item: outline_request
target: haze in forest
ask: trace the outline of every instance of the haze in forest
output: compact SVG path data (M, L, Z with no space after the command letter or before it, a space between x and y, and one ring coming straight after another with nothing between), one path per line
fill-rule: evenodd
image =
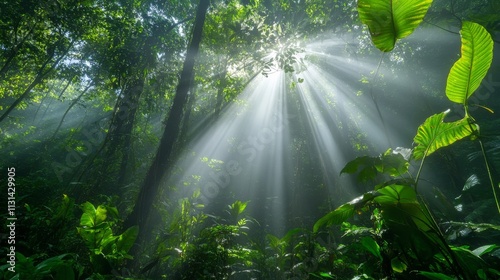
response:
M490 279L499 276L500 252L498 243L500 208L498 110L499 68L498 43L500 6L494 1L407 1L387 10L387 0L276 1L264 0L193 1L20 1L0 4L0 138L1 185L9 188L2 202L10 208L1 215L17 224L4 238L16 242L3 253L0 279L41 279L58 276L67 279L413 279Z

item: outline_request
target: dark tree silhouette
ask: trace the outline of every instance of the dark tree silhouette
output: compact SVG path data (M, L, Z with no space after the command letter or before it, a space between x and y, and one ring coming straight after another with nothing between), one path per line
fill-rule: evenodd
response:
M160 144L155 157L149 169L140 189L137 201L132 211L123 224L125 228L139 224L140 231L139 236L143 236L146 222L155 198L163 175L170 167L172 151L180 133L180 127L188 97L188 93L193 79L193 70L196 58L199 51L199 47L202 37L203 27L207 10L210 4L210 0L200 0L196 16L191 42L188 48L186 56L174 99L172 107L170 111L164 132L161 139Z

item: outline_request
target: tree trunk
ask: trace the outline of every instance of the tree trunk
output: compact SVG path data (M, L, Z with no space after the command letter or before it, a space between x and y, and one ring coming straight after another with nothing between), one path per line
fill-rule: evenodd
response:
M125 181L130 159L132 139L131 141L133 130L136 116L139 105L140 99L144 89L145 77L140 77L131 85L131 89L130 95L132 96L127 97L128 103L124 103L128 110L125 116L127 121L122 122L123 127L118 130L119 134L119 143L122 144L122 154L120 165L120 170L118 176L118 186L121 186ZM110 144L112 145L112 141Z
M91 81L87 86L76 99L74 99L63 115L52 137L52 139L54 139L62 125L68 113L72 108L73 106L77 104L77 103L90 88L92 84Z
M224 69L220 75L219 76L219 85L217 95L215 110L215 116L214 120L216 120L219 118L222 107L222 105L224 98L224 90L227 84L227 72L228 74L227 63L228 59L225 59Z
M190 118L192 110L193 107L196 101L196 92L193 90L191 90L190 94L189 94L187 103L185 113L182 124L181 131L180 129L179 142L183 145L187 142L188 132L190 128L189 129Z
M113 114L106 137L100 148L90 160L86 162L77 180L79 182L90 169L94 169L100 170L99 174L92 183L95 188L99 188L102 193L109 195L116 194L116 187L122 186L125 181L129 164L128 165L131 151L131 139L141 96L143 92L145 80L145 76L133 76L122 91L115 104L115 108ZM102 153L103 162L98 164L93 163L97 156Z
M175 143L178 138L184 109L186 103L191 82L194 74L193 70L195 62L195 58L197 57L202 36L203 27L207 10L210 4L210 0L200 0L197 11L191 43L188 48L179 83L177 87L175 96L161 141L155 157L148 171L145 179L140 189L137 201L132 211L125 221L123 226L127 228L135 225L139 225L140 231L140 236L143 236L146 226L146 220L150 212L158 191L162 176L167 171L171 164L171 156Z

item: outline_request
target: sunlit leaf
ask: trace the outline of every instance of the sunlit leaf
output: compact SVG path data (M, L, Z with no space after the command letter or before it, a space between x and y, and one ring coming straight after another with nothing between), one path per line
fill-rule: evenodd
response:
M374 198L375 202L382 204L388 204L409 203L415 203L417 202L416 198L416 194L413 188L407 186L401 185L389 185L376 191L382 195L380 195Z
M479 24L471 22L463 22L461 33L462 40L461 57L452 67L448 76L446 91L447 97L453 102L461 104L465 104L467 100L480 85L484 77L485 77L492 62L493 54L493 42L489 33Z
M433 0L358 0L358 11L361 21L368 26L374 45L383 52L390 52L394 47L396 41L410 35L421 22Z
M95 220L96 225L101 223L105 221L107 217L107 210L105 206L100 205L96 210L95 217L96 215L96 222Z
M473 130L477 130L480 128L475 124L470 124L468 117L454 122L443 122L444 118L449 111L449 110L442 113L436 114L428 118L418 129L417 134L414 139L414 143L417 145L414 149L413 154L414 159L420 159L431 154L439 149L450 145L457 141L469 136L473 133Z
M233 203L234 204L229 205L229 209L231 210L231 214L235 217L243 213L246 208L249 201L245 202L243 202L238 200Z
M94 205L89 202L85 202L82 206L83 213L80 219L80 226L87 227L94 227L95 225L95 214L96 210L94 206Z

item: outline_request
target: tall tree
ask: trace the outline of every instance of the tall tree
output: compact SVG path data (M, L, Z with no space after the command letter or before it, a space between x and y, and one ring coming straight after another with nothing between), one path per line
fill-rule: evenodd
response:
M155 157L149 169L140 189L137 201L132 211L125 221L123 226L128 227L135 225L139 225L140 231L140 236L144 236L144 231L147 218L150 212L155 198L158 192L161 180L164 174L169 168L172 162L171 156L180 132L180 128L191 82L193 80L195 60L198 54L203 31L203 27L210 0L200 0L197 11L190 45L189 45L178 85L172 107L169 113L168 120Z
M99 176L92 176L89 183L102 192L108 194L115 194L118 187L122 187L133 176L128 176L134 169L134 148L133 133L137 126L137 116L144 112L140 107L146 98L152 98L150 87L159 79L158 65L165 62L160 61L160 57L164 60L170 60L173 55L185 49L184 40L181 44L175 43L181 36L175 28L193 18L182 11L183 6L190 6L190 3L184 4L173 11L167 9L171 2L167 2L159 6L153 1L140 1L130 0L119 3L110 2L103 6L103 11L108 19L101 30L89 38L85 50L93 59L98 61L93 73L95 80L106 81L101 86L105 92L114 97L116 101L105 139L97 153L86 161L83 168L79 169L77 174L79 182L87 174L98 171ZM160 88L155 90L157 95L166 89ZM169 65L169 69L175 68ZM168 13L169 17L164 17Z

